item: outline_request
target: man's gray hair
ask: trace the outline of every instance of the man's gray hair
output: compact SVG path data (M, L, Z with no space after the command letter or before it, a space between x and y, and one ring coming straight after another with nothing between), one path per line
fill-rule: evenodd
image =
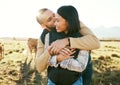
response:
M42 24L44 21L44 12L50 9L44 8L43 8L39 10L37 15L36 18L37 22L40 24Z

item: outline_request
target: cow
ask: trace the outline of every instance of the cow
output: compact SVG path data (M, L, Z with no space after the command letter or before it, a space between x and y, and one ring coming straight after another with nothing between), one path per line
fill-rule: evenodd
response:
M35 60L37 49L37 45L38 39L32 38L28 38L27 43L27 49L28 47L27 54L27 64L30 65L30 69L35 69Z
M0 45L0 60L4 58L4 46L1 42Z
M33 52L35 57L36 55L37 49L37 45L38 39L32 38L28 38L27 44L28 46L28 51L31 57L33 54Z

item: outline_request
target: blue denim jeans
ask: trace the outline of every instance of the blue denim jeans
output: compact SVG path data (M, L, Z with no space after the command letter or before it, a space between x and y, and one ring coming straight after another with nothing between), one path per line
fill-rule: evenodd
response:
M82 78L83 77L80 77L77 81L72 84L73 85L83 85L82 81L83 83ZM55 85L49 78L48 80L48 84L46 85Z
M49 78L48 80L48 84L46 85L55 85Z
M77 81L72 84L73 85L83 85L82 77L80 77Z

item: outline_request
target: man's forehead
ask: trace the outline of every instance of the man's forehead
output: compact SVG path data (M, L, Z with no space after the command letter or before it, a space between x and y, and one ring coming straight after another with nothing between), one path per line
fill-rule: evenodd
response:
M51 17L51 15L52 17L54 13L52 11L48 10L44 12L44 16L47 18Z

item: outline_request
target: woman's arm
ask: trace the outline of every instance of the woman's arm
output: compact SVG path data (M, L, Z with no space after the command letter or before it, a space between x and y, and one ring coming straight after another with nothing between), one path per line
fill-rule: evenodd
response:
M78 56L75 60L73 57L75 56L71 56L67 54L65 55L61 55L61 54L51 57L50 62L49 60L50 66L58 67L59 63L61 67L65 69L67 69L73 71L81 72L84 71L85 67L86 68L88 62L89 56L89 51L82 50L80 51L79 52Z

